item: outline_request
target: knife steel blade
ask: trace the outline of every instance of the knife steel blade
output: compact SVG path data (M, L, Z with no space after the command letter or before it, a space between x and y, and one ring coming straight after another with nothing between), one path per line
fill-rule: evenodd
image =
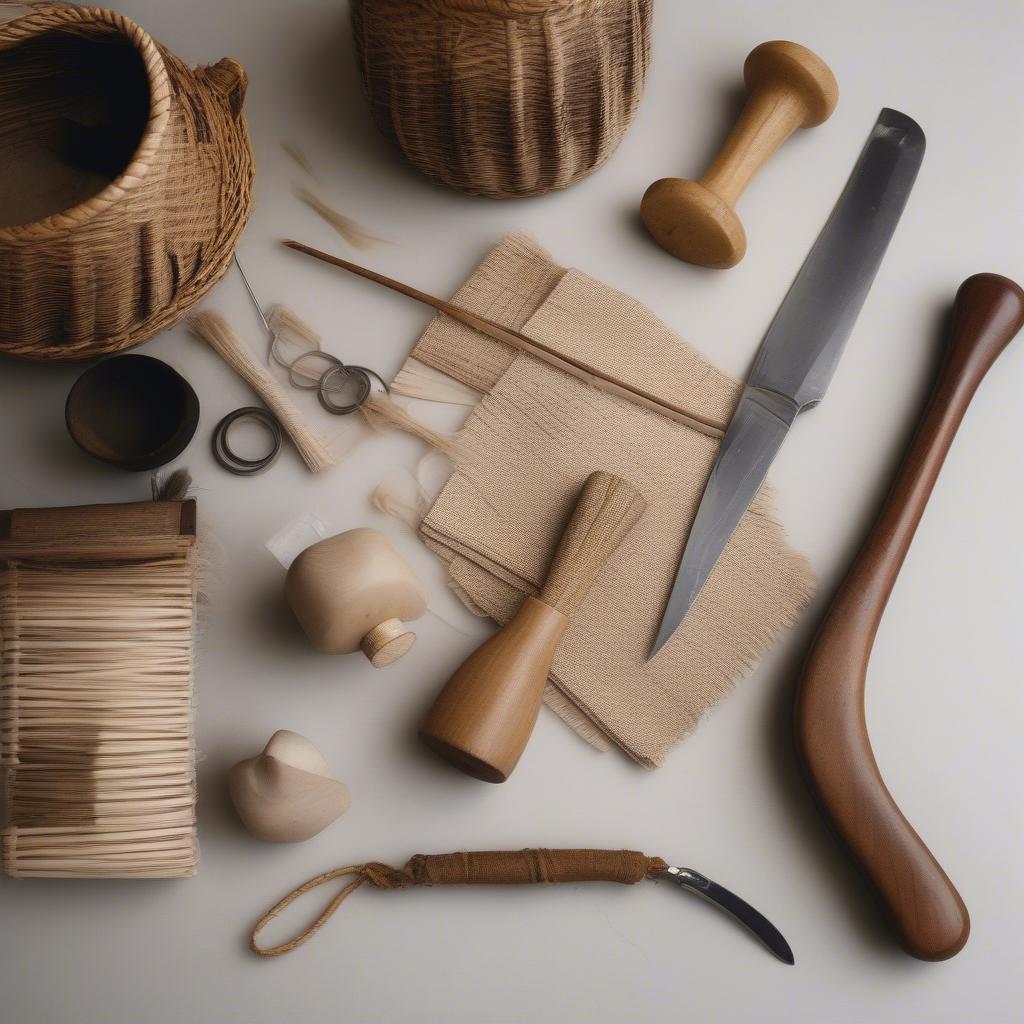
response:
M882 111L833 210L780 307L764 339L714 465L690 532L650 657L654 656L677 629L703 588L737 525L764 481L770 465L798 414L821 402L902 213L923 157L926 139L918 124L904 114L887 108Z
M745 927L777 958L788 965L796 963L791 948L779 930L761 913L729 890L692 869L669 866L664 873L681 887L704 898L729 914Z

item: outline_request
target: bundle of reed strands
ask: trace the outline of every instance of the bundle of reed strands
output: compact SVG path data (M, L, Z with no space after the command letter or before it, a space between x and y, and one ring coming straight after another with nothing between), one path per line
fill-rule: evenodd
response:
M256 393L278 419L309 470L315 473L334 466L337 460L325 443L311 430L283 387L271 373L255 359L230 325L219 314L207 311L188 317L188 325L194 335L209 344Z
M3 520L11 539L0 539L0 767L6 768L6 822L2 842L4 872L14 877L182 877L194 875L197 858L193 729L193 641L195 564L189 539L194 539L194 502L162 502L131 506L107 506L91 518L89 509L15 511ZM119 507L140 527L140 510L153 509L149 528L165 530L167 513L180 515L181 532L102 536L95 525ZM92 552L89 557L63 561L31 558L33 538L43 553L52 549L52 537L35 536L41 517Z

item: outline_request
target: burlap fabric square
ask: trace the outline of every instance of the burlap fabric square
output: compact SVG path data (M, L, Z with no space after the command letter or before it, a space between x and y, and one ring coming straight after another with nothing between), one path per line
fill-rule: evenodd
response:
M646 661L693 517L717 451L717 440L589 385L441 315L432 322L413 350L412 357L484 393L459 433L443 446L456 467L419 527L426 544L447 563L453 585L469 607L504 624L525 595L537 591L584 479L594 470L608 470L629 479L646 498L649 510L613 557L573 619L556 655L546 700L578 733L600 748L612 743L641 765L652 769L749 670L811 598L815 579L805 558L788 546L769 488L762 488L684 623L654 660ZM639 302L575 270L559 267L530 239L512 235L501 241L453 298L457 304L614 375L617 379L726 425L741 386L678 337Z

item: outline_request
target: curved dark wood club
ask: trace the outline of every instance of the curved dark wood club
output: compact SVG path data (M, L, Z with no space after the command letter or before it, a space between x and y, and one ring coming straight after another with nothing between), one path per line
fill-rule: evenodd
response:
M828 817L880 896L886 910L908 953L923 960L942 960L954 956L966 943L970 928L968 912L956 888L895 803L882 778L869 741L864 710L864 691L871 649L885 607L951 443L977 387L1002 350L1024 325L1024 292L1016 283L994 274L979 274L966 280L957 293L948 348L913 441L877 521L839 589L820 628L805 666L797 698L796 729L798 749L809 781Z

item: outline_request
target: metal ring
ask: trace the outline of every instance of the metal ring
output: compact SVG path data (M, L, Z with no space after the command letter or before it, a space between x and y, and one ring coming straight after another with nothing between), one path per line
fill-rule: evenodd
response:
M345 366L338 357L318 349L313 349L298 356L288 367L288 373L289 383L296 388L304 390L316 390L321 387L324 376ZM300 383L295 379L295 366L302 360L311 356L320 358L331 364L312 384Z
M369 368L362 366L355 366L349 365L348 368L354 371L358 371L362 373L373 377L380 383L386 393L390 395L390 388L386 381L375 371Z
M335 415L347 415L359 409L369 396L372 386L368 372L362 368L343 365L339 365L328 370L320 379L318 391L318 398L322 407L327 411ZM334 375L342 372L357 376L361 383L358 397L354 403L343 405L337 405L328 397L329 389L327 385L330 378Z
M283 432L279 421L267 410L261 407L242 407L231 412L221 419L215 428L212 437L212 448L215 459L221 467L236 475L253 475L270 466L276 459L281 449L283 441ZM230 429L238 422L246 419L256 421L268 431L272 439L271 449L267 454L257 459L246 459L234 452L229 445L228 436Z
M290 369L291 363L280 356L278 350L278 346L280 339L279 335L271 330L272 340L270 348L270 355L272 360L284 369ZM298 358L308 353L302 353ZM316 349L312 349L309 351L316 351ZM297 360L293 359L292 363Z

